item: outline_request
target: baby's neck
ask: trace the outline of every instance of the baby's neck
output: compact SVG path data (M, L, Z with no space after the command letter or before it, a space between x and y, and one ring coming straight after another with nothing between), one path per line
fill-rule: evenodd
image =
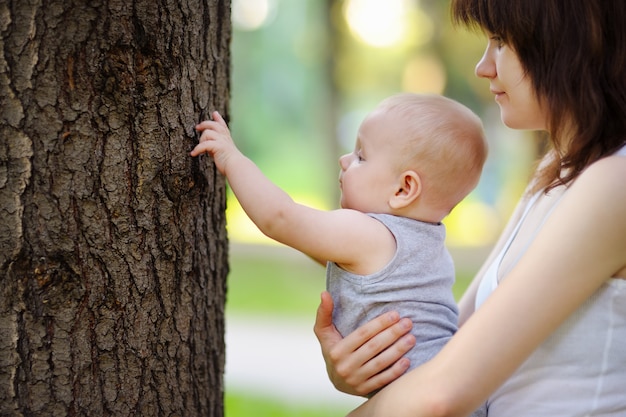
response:
M421 204L422 205L417 205L403 208L398 210L393 210L390 214L396 215L409 218L423 222L435 224L439 224L448 213L443 210Z

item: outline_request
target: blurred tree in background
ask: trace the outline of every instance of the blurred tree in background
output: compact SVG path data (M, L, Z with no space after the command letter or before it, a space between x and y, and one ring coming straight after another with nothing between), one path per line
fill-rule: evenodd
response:
M534 158L534 142L517 138L524 135L505 128L500 122L498 109L485 81L474 76L474 69L485 44L484 37L451 27L448 2L439 0L299 0L234 0L233 5L233 39L232 128L234 137L244 152L254 160L265 173L299 201L322 208L335 208L338 200L338 156L352 149L358 126L366 114L386 96L402 91L444 94L469 106L483 119L490 143L490 157L479 187L446 219L450 245L490 245L502 226L527 178L528 158ZM229 203L229 232L233 240L265 241L242 213L235 201Z

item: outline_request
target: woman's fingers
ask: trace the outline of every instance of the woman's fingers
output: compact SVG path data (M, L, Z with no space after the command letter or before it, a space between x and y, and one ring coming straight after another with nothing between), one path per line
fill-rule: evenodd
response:
M316 319L314 327L314 331L321 343L322 342L321 338L324 338L331 328L336 332L332 323L333 299L327 291L323 291L321 295L321 301L319 306L317 310Z
M402 319L396 322L393 314L389 317L382 316L369 323L349 336L362 332L356 340L360 340L361 336L370 338L351 353L339 352L339 344L330 352L329 356L334 359L337 384L341 386L348 386L359 395L365 395L384 386L402 375L410 365L410 361L403 357L415 344L415 337L409 333L413 323L408 319ZM371 336L371 331L378 332ZM384 327L389 322L390 326Z
M318 310L314 329L322 348L322 352L326 363L329 377L337 389L343 392L359 395L365 395L385 385L404 373L409 365L409 360L401 357L415 344L415 339L409 332L412 326L410 319L400 319L397 313L389 312L367 323L343 339L332 323L332 299L328 293L324 292Z
M395 344L401 337L409 332L412 327L412 323L410 319L400 319L398 312L389 312L380 316L360 327L344 339L342 348L348 352L354 352L354 357L355 365L361 367L368 363L373 370L379 372L391 364L392 357L397 356L395 360L399 359L406 351L396 355L386 350ZM379 358L376 357L383 352L387 353ZM372 362L372 359L377 359Z
M407 334L398 339L393 345L385 350L365 364L362 368L363 371L362 384L356 388L360 395L368 394L385 386L404 374L410 365L410 359L403 357L415 344L415 338L412 334Z

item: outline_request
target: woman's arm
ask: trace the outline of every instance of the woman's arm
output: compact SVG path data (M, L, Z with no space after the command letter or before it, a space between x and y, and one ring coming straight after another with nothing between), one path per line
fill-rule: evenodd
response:
M493 293L434 359L401 377L353 412L350 416L427 416L431 415L460 416L465 415L478 406L514 372L542 341L546 338L611 276L626 265L626 190L623 185L626 174L625 158L611 157L595 163L577 179L543 227L526 253Z

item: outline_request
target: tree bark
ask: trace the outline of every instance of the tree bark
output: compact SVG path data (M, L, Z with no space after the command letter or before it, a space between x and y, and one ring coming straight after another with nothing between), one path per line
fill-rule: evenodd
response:
M193 126L215 109L228 115L230 60L230 0L0 0L0 416L127 416L223 416L223 400L225 279L228 269L225 224L225 183L208 159L191 159L188 154L197 138Z

